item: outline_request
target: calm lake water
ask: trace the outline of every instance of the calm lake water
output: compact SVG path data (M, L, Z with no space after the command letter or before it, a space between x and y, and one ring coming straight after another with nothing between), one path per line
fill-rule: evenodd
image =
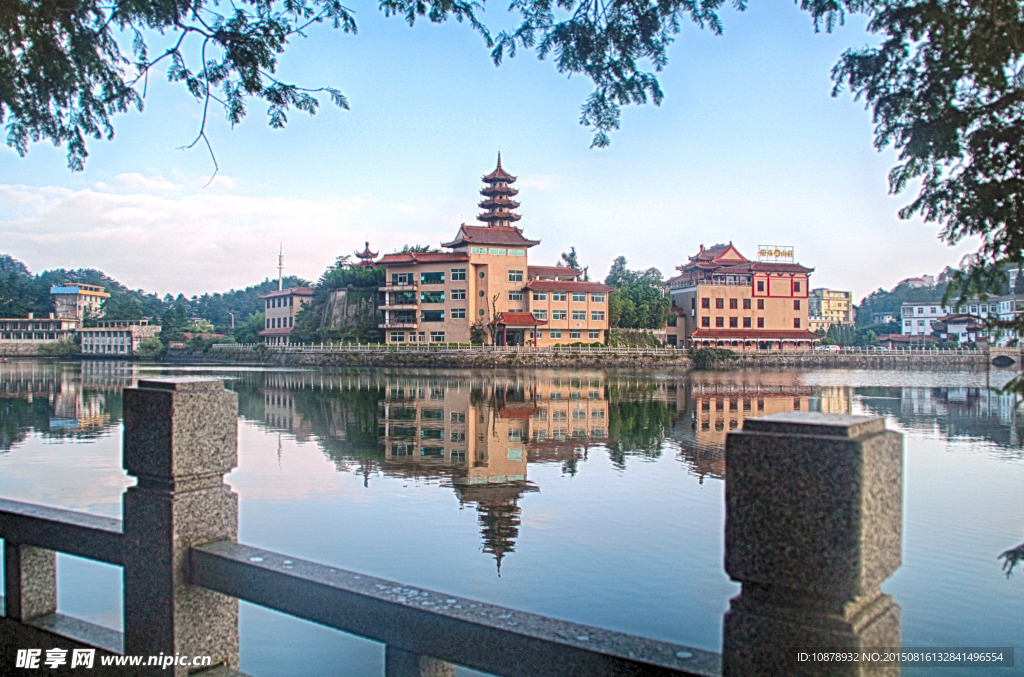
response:
M739 588L723 573L724 439L748 417L792 410L879 415L906 437L903 565L883 587L901 607L904 646L1016 646L1016 667L990 670L904 668L903 675L1024 674L1024 566L1007 575L999 554L1024 542L1024 450L1015 398L993 391L1010 377L1003 372L747 371L690 374L578 371L273 370L244 367L175 367L114 362L56 363L16 361L0 364L0 497L119 517L122 490L132 483L120 466L121 390L141 377L183 373L221 377L239 396L239 466L226 480L239 495L241 542L425 588L720 652L723 614ZM244 603L241 612L242 670L254 675L382 675L382 646ZM59 557L59 610L113 627L120 626L120 569Z

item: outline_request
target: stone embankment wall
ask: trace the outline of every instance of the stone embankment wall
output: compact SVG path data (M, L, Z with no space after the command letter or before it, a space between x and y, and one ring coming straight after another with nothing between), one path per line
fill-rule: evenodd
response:
M692 361L681 352L677 355L651 355L622 353L614 355L578 353L564 354L535 354L524 352L511 353L429 352L419 353L371 352L306 353L290 352L271 352L258 359L257 353L248 351L218 350L207 353L224 361L250 362L261 361L266 364L285 366L365 366L467 368L598 368L602 367L675 369L686 370L692 368Z
M4 341L0 343L0 356L38 356L40 346L50 342L14 341Z
M897 351L882 351L867 353L832 353L824 351L815 351L811 353L737 353L738 359L729 363L732 367L787 368L901 369L978 370L987 369L990 363L988 354L984 351L958 352L935 351L904 353Z
M694 366L684 352L656 355L640 353L576 353L520 352L508 353L456 351L407 352L380 351L340 352L293 352L266 350L217 350L208 352L201 361L252 362L285 366L358 366L476 368L631 368L689 370ZM813 368L840 369L899 369L984 370L990 367L990 357L985 351L959 352L927 351L923 352L831 353L819 351L798 353L737 353L737 359L720 365L723 369L749 368L790 369ZM1019 369L1020 359L1013 368Z

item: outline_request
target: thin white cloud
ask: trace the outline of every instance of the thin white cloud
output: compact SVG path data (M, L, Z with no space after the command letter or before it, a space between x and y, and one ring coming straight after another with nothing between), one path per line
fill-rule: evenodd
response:
M452 233L432 230L424 224L455 224L451 208L442 202L415 205L383 202L368 197L316 199L247 194L234 189L239 184L228 177L217 177L209 189L187 188L188 182L169 180L159 175L123 174L110 183L79 189L0 185L0 201L14 207L0 214L3 252L25 261L34 272L52 268L96 267L130 287L153 292L191 295L244 287L275 275L279 245L285 249L286 273L315 280L336 257L361 248L368 238L373 248L386 252L407 243L436 242Z

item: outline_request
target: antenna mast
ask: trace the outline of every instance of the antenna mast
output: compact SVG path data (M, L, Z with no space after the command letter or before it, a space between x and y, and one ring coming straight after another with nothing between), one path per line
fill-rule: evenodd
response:
M278 282L278 290L282 290L283 286L283 242L280 245L279 258L278 269L279 273Z

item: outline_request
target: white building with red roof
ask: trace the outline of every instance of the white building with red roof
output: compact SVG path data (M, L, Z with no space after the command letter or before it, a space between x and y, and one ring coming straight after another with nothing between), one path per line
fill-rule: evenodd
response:
M380 327L385 330L385 341L390 344L451 342L468 343L482 335L489 344L549 346L558 343L590 343L606 341L608 325L608 294L612 287L578 280L582 271L556 266L532 266L528 264L529 250L541 242L524 236L522 229L515 225L522 217L514 211L521 205L514 198L519 191L511 186L518 179L503 170L499 153L496 170L483 177L481 226L461 224L454 238L441 246L451 251L426 253L404 252L385 255L376 263L385 267L385 284L378 289L382 295Z

